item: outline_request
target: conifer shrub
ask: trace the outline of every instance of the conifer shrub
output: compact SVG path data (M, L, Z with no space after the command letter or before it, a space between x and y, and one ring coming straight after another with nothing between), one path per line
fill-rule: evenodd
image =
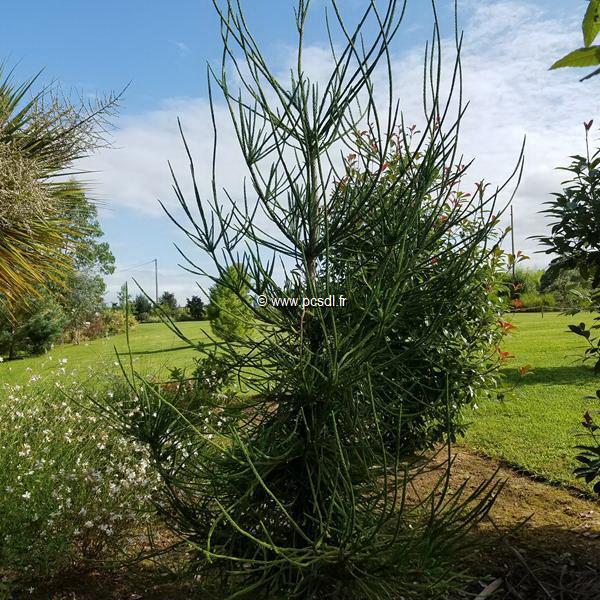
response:
M62 309L51 297L34 301L27 304L23 303L12 307L12 312L8 312L5 306L0 306L0 354L11 360L23 355L35 355L42 354L50 348L60 337L66 322L66 318Z
M295 16L299 39L297 62L287 83L272 74L236 2L214 3L221 20L225 56L221 72L212 72L211 86L218 85L230 110L249 175L244 201L222 203L215 183L213 198L186 197L176 178L174 187L189 224L168 213L202 252L202 263L189 255L190 269L223 284L252 316L253 331L231 329L226 337L197 346L211 361L190 385L201 392L174 398L131 371L129 397L106 408L124 432L146 445L163 482L159 511L192 551L192 564L205 591L247 598L439 598L459 584L460 555L472 551L471 531L488 513L501 486L492 480L468 493L465 484L451 489L449 444L461 428L461 409L492 382L500 336L498 282L501 263L498 196L481 183L472 194L460 190L468 170L457 155L457 137L462 113L459 89L451 88L443 101L439 76L439 36L428 57L422 130L404 128L393 95L390 47L404 16L400 2L369 3L355 30L346 26L335 2L333 16L346 47L333 52L333 64L327 84L317 86L306 75L302 57L309 3L299 0ZM387 104L383 109L375 97L374 82L388 76ZM230 62L241 79L241 91L226 76ZM208 255L215 270L202 269ZM458 88L460 66L457 60L454 82ZM442 443L443 455L428 450ZM169 325L185 340L175 322ZM194 183L194 162L188 150Z
M230 265L219 277L209 291L209 304L207 308L207 316L211 323L211 328L215 334L225 340L233 340L246 337L252 329L253 312L250 305L252 301L248 295L248 285L242 277L243 269L238 265Z

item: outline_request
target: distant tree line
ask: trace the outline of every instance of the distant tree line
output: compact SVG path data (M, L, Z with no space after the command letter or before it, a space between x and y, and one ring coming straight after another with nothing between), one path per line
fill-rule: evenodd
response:
M553 268L543 269L537 269L518 267L513 274L511 270L504 276L506 287L503 293L508 297L510 308L515 311L536 312L558 310L567 310L584 309L589 306L589 302L586 298L586 294L590 289L591 283L589 279L582 276L578 269L572 268L566 268L559 270Z
M145 293L140 293L128 299L130 311L138 322L144 323L151 322L160 322L166 317L175 321L199 321L207 319L206 307L201 297L194 295L190 298L186 298L186 305L180 306L174 293L169 291L164 291L160 296L158 302L154 302ZM118 301L113 304L113 308L125 309L125 291L123 286L118 297Z

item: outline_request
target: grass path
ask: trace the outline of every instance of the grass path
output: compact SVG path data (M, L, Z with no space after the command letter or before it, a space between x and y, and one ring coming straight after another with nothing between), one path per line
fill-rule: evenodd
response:
M585 484L573 477L575 445L583 441L576 436L584 431L580 424L584 411L600 408L600 402L583 399L600 387L600 377L595 376L590 366L581 364L578 360L582 354L584 340L567 331L567 324L583 321L591 324L591 315L587 314L567 317L554 313L546 313L543 318L541 314L518 314L511 319L517 329L507 338L504 349L514 355L504 370L508 385L517 385L515 390L507 394L504 401L483 401L473 415L473 421L462 443L490 457L503 460L515 466L543 477L550 481L584 488ZM517 367L530 364L534 370L523 378L518 375Z
M69 374L79 379L86 377L88 373L102 369L117 369L115 363L117 359L116 352L127 353L127 337L123 334L106 339L101 339L77 345L71 344L57 346L45 355L0 364L0 383L24 385L33 377L53 377L59 369L65 369L65 374ZM193 364L193 359L198 357L198 352L188 346L174 334L162 323L140 324L130 331L130 339L132 355L136 369L144 373L165 372L172 367L184 367ZM210 323L205 322L183 322L178 324L182 332L195 342L207 338L206 332L210 332ZM125 355L124 360L129 361Z

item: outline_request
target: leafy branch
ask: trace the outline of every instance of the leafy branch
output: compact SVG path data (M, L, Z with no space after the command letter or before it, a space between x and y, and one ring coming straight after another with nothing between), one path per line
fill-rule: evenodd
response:
M592 45L597 36L600 31L600 0L590 0L588 7L583 20L582 27L584 43L584 47L571 52L556 62L551 66L551 70L566 67L587 67L600 65L600 45ZM600 73L600 67L581 80L582 81L592 78Z

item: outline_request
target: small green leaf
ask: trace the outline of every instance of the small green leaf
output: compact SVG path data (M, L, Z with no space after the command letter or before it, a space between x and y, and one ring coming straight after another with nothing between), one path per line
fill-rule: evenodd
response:
M594 66L600 64L600 46L592 46L588 48L581 48L572 52L556 62L550 67L551 70L566 67L583 67Z
M582 27L585 47L589 47L597 36L600 31L600 0L590 0L583 22Z

